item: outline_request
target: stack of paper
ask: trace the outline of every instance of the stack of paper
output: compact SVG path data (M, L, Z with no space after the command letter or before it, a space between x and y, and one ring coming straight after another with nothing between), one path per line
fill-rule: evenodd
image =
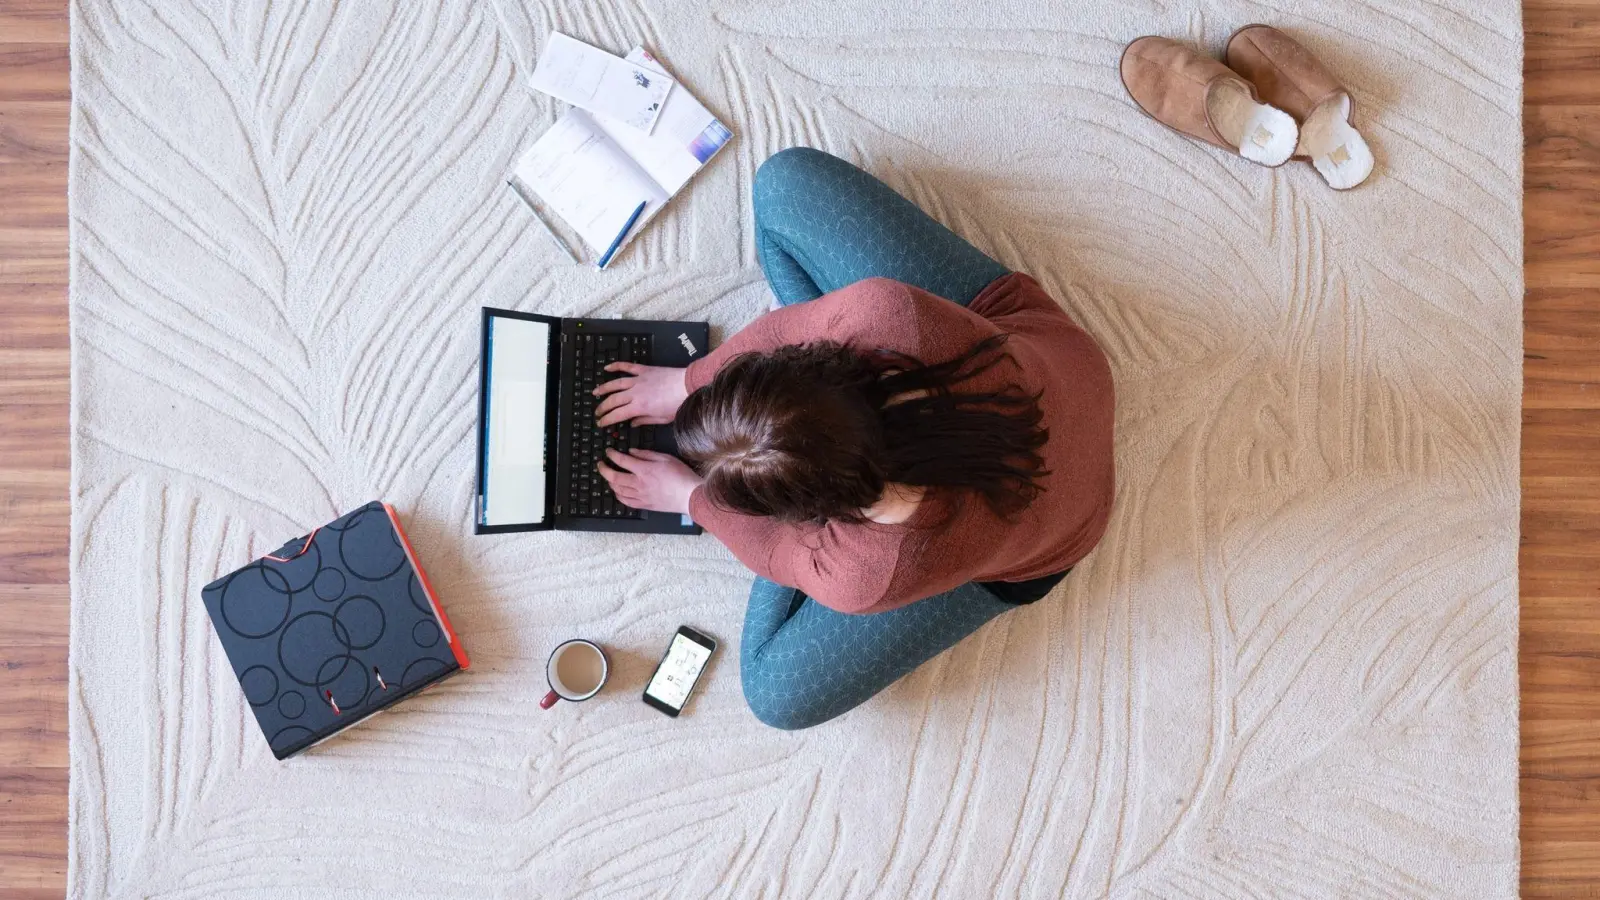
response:
M531 79L532 86L575 105L519 159L510 182L543 224L574 259L580 258L572 239L556 232L569 230L590 251L587 255L603 268L732 136L732 132L667 72L664 66L642 47L635 47L624 60L559 33L553 33ZM562 228L545 215L553 212Z

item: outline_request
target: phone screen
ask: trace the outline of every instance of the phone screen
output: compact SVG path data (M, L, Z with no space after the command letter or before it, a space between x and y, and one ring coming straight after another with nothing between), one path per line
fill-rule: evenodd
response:
M680 632L675 635L665 656L645 690L645 694L676 710L681 710L712 652L711 648L696 642Z

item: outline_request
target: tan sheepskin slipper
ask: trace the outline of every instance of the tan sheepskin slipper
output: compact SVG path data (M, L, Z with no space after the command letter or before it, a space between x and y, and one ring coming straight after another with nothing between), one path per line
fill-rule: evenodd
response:
M1152 118L1185 135L1223 148L1267 167L1277 167L1291 158L1300 136L1295 120L1286 112L1258 100L1254 87L1236 72L1187 45L1163 37L1149 36L1136 39L1125 48L1119 67L1124 86L1137 105Z
M1371 148L1350 122L1354 102L1348 91L1306 48L1276 28L1258 24L1239 29L1229 39L1225 53L1228 66L1250 81L1264 101L1287 111L1301 122L1299 141L1294 157L1309 160L1330 186L1343 191L1365 182L1375 166Z

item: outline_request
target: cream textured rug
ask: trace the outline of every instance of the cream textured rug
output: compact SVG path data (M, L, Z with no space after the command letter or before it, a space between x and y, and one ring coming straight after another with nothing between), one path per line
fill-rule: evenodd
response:
M753 2L125 2L77 0L74 7L73 236L74 415L71 892L74 897L1307 897L1511 897L1516 887L1518 433L1521 353L1520 16L1512 0L1161 4ZM769 299L752 254L748 187L761 159L801 143L855 160L1006 263L1034 274L1108 349L1119 385L1120 496L1106 541L1052 597L1001 619L870 704L810 733L784 734L757 724L740 698L736 649L748 576L714 539L470 535L479 305L712 321L725 335L763 311ZM373 497L397 504L474 661L472 672L293 761L274 762L216 643L198 596L204 582ZM737 140L606 274L574 267L535 229L501 178L559 108L524 83L552 27L618 52L645 43L735 129ZM1336 195L1303 163L1265 170L1166 132L1129 103L1114 68L1124 42L1147 32L1194 39L1216 52L1232 29L1255 20L1290 29L1348 81L1380 167L1367 186ZM685 621L720 635L725 647L685 718L669 721L636 698L669 633ZM622 657L614 686L593 703L540 712L541 664L554 642L577 634L603 640Z

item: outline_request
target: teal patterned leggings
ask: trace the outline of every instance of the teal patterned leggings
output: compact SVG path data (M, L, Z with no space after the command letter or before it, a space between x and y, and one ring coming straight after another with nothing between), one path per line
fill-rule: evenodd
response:
M804 302L868 277L889 277L965 305L1008 270L954 234L878 180L845 161L810 148L791 148L773 155L757 171L753 192L758 257L772 290L782 305ZM971 583L888 612L849 616L824 607L798 590L757 577L752 587L741 642L741 677L745 695L754 714L767 725L794 730L820 724L855 707L1013 606L980 584Z

